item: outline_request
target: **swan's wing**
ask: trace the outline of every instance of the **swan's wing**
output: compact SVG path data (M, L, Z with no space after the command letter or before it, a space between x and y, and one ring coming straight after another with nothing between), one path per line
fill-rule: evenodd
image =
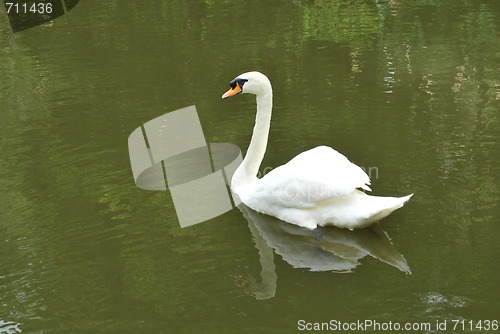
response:
M342 196L348 195L357 188L362 188L366 190L371 190L367 185L371 184L368 175L359 167L351 162L342 154L329 147L319 146L296 156L286 164L275 169L267 174L255 184L254 194L259 194L260 199L266 199L273 202L273 204L289 207L311 207L322 201Z

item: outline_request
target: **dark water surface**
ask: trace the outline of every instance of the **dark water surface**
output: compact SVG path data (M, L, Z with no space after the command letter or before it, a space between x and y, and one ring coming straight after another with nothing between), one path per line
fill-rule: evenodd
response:
M499 191L500 155L500 2L495 0L402 0L380 1L357 0L209 1L111 1L81 1L72 11L51 22L13 35L2 7L0 21L0 333L298 333L298 321L315 322L371 320L387 323L431 324L431 328L419 332L437 333L436 322L447 322L447 331L459 333L482 320L500 320L500 226ZM275 92L274 110L268 150L261 169L274 168L306 149L322 144L332 146L371 173L373 194L397 196L416 193L408 204L371 229L351 232L333 228L311 233L241 208L181 230L169 191L152 192L137 188L132 177L127 144L128 135L138 126L164 113L196 104L207 142L231 142L246 151L254 121L255 100L245 95L226 100L219 99L233 77L251 69L268 74ZM453 331L453 321L464 321Z

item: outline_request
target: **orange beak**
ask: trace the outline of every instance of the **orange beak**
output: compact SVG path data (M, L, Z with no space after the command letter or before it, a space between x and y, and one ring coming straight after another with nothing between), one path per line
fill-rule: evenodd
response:
M225 99L225 98L233 96L241 92L242 90L238 83L239 82L236 82L236 86L233 88L229 90L222 95L222 98Z

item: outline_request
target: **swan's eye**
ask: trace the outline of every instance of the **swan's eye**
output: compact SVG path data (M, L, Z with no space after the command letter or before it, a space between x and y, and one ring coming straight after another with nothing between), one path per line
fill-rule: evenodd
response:
M240 87L243 88L243 85L249 80L245 79L240 79L237 81Z
M237 79L232 80L229 85L230 85L231 89L225 93L223 94L222 98L225 98L236 95L237 94L242 93L242 90L244 83L248 81L247 79L235 78Z
M245 83L245 82L249 81L246 79L236 78L229 83L231 84L229 84L232 89L236 88L236 85L238 85L241 89Z

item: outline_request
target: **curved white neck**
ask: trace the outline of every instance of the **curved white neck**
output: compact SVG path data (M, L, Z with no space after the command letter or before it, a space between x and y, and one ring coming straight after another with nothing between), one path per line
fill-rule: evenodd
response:
M245 157L243 161L234 173L231 183L231 187L233 190L240 186L242 186L257 180L257 175L266 150L270 125L272 109L272 89L270 85L264 89L263 89L261 93L256 95L257 111L255 124L250 144Z

